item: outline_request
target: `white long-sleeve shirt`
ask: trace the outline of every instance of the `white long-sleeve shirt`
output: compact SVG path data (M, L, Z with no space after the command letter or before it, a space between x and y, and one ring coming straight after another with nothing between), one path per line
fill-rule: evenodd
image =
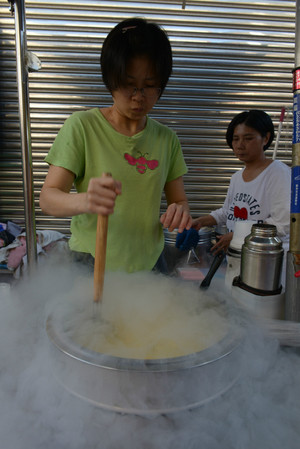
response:
M219 224L226 224L229 232L234 231L235 222L239 220L252 220L260 223L264 222L269 224L276 225L278 234L283 241L289 241L290 219L291 172L289 167L280 161L275 160L267 167L252 181L245 182L242 177L244 169L238 171L232 176L226 198L223 207L210 213Z

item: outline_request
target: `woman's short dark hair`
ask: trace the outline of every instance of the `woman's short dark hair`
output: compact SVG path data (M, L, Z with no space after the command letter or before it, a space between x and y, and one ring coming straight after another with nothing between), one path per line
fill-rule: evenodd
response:
M137 57L146 56L153 65L155 75L159 81L161 90L162 93L167 83L172 71L172 52L170 43L166 32L155 23L148 23L145 19L139 18L133 18L122 21L111 30L104 41L102 49L100 61L103 81L109 91L111 92L126 84L126 72L127 66L131 59Z
M270 133L270 137L267 143L264 147L264 152L270 146L274 138L274 126L271 117L265 112L261 110L249 110L238 114L234 117L228 126L226 134L226 140L230 148L232 148L232 144L234 131L237 125L244 124L249 127L254 129L259 132L262 137L266 136L269 131Z

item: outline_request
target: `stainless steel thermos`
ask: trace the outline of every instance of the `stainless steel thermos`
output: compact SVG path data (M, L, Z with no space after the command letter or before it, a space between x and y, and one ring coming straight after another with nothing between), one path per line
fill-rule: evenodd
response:
M284 251L282 247L282 241L277 235L277 230L276 226L268 224L252 224L251 233L246 237L242 246L241 261L241 267L240 278L243 284L257 290L272 292L278 290L281 286L281 275Z

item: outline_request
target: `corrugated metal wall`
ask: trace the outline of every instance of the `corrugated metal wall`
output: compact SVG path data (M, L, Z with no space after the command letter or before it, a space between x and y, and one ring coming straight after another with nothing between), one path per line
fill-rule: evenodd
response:
M122 19L134 16L142 16L161 24L169 34L174 54L174 71L168 87L151 115L174 129L179 136L189 170L185 183L193 215L206 213L222 204L232 173L241 166L227 147L224 136L227 125L234 114L248 108L261 108L270 113L277 128L282 106L288 107L277 157L289 164L291 163L292 121L292 70L294 66L295 1L281 0L201 0L187 0L184 10L181 1L143 1L51 0L26 0L27 48L37 55L42 63L42 70L29 75L30 108L35 195L36 225L38 229L49 228L68 233L69 220L45 217L38 207L38 196L48 167L43 160L63 122L73 111L89 107L110 105L111 100L102 83L99 68L99 57L103 40L111 28ZM14 18L10 14L8 0L0 0L1 42L1 125L0 218L24 222L21 151L20 147L16 75Z

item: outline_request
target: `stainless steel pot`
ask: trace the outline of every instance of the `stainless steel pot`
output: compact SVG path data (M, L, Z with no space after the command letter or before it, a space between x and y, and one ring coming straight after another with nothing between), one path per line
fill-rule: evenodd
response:
M214 228L208 227L203 227L198 231L199 237L197 247L192 251L183 251L176 248L176 238L178 233L178 229L171 231L171 232L164 228L165 247L164 245L164 255L167 265L169 274L175 273L176 268L184 266L187 264L195 264L199 267L209 267L213 259L213 257L210 252L212 244L212 240L215 236L215 232Z
M143 415L153 415L173 412L196 407L218 396L228 390L238 378L242 355L241 344L243 334L241 328L234 323L230 324L228 333L220 342L202 351L181 357L149 360L122 358L90 351L80 346L70 339L69 334L65 328L65 320L57 314L52 314L47 319L46 328L49 339L49 354L54 375L61 384L73 394L99 407L118 412Z
M282 242L278 236L276 226L267 224L254 224L251 229L251 233L246 237L242 247L241 262L241 272L240 277L243 284L259 291L271 292L275 292L279 290L281 286L281 275L284 251L282 247Z

